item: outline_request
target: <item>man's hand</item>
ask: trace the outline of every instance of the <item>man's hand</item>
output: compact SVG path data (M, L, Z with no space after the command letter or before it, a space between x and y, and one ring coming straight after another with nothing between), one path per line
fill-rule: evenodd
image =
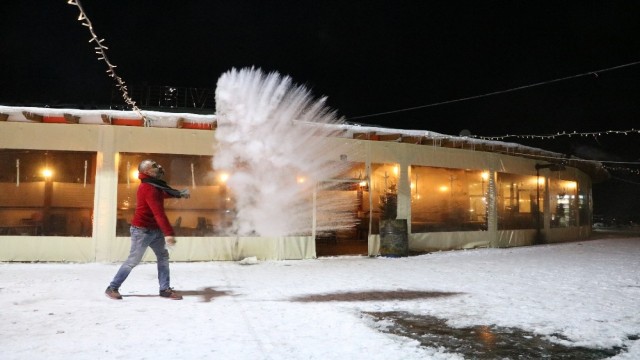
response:
M177 242L174 236L165 236L165 241L167 245L168 246L170 247L175 246L175 245Z
M182 198L186 198L186 199L190 198L190 193L189 189L182 189L184 190L180 190L180 197Z

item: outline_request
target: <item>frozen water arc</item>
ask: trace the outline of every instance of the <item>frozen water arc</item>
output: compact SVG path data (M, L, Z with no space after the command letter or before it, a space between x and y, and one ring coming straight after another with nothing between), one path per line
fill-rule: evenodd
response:
M347 143L342 146L327 146L326 138L334 136L343 120L325 106L325 98L314 100L306 87L293 84L291 78L274 72L266 74L259 69L247 68L225 72L218 80L216 91L216 110L218 125L215 135L217 147L214 158L214 169L228 171L230 175L227 184L234 197L236 214L232 231L238 235L281 236L310 233L312 227L313 203L313 193L323 186L321 181L337 177L345 171L346 163L340 161L340 155L346 151ZM339 228L353 225L355 219L348 215L328 218L322 214L349 214L348 208L354 205L349 200L331 196L318 198L316 202L318 229Z

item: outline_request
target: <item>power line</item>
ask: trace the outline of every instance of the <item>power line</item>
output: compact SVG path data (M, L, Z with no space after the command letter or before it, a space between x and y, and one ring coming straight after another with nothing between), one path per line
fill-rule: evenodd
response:
M593 76L598 77L600 73L611 71L640 64L640 61L634 62L607 68L565 77L527 85L517 87L509 89L496 91L479 95L472 96L425 105L401 109L378 113L366 115L351 117L346 120L350 120L373 117L390 114L409 111L453 103L481 98L501 94L512 92L534 87L545 85L552 83L573 79L585 76Z
M640 185L640 182L629 180L613 176L612 179L622 182L624 182L630 184L636 185Z

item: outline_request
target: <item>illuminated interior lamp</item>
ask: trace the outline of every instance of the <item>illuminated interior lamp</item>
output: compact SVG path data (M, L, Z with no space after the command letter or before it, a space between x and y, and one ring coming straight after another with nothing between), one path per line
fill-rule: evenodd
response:
M487 181L489 178L489 172L485 171L481 173L481 178L485 181Z
M440 186L438 190L441 192L446 192L450 189L448 187L443 185L444 186Z
M306 182L306 178L302 176L298 176L296 179L297 183L300 184L304 184L302 183Z
M363 180L358 183L359 189L361 191L369 191L369 185L367 180Z
M42 170L42 175L47 179L51 178L53 174L52 170L46 168Z
M219 178L220 182L225 183L226 183L229 177L230 176L226 173L221 173L219 176Z

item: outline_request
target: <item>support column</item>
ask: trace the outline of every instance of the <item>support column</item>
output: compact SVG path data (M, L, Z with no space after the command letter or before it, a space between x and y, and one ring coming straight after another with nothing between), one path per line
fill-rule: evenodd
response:
M543 220L544 218L543 227L545 237L549 232L551 225L551 218L550 195L550 186L549 188L550 177L548 173L545 173L544 181L544 185L543 204Z
M114 129L109 126L104 126L99 136L99 144L97 156L93 222L93 237L95 245L95 262L107 262L115 260L111 250L116 237L117 199L117 188L118 182L117 173L118 159L115 150L115 136Z
M398 188L397 209L397 219L407 219L407 222L410 222L411 210L411 195L410 180L408 174L408 166L406 162L402 162L398 164L399 168Z
M491 247L500 247L497 231L498 230L497 221L498 217L497 210L497 202L498 200L496 188L496 172L493 170L489 170L488 184L488 188L486 196L487 216L487 231L489 232L491 241Z

